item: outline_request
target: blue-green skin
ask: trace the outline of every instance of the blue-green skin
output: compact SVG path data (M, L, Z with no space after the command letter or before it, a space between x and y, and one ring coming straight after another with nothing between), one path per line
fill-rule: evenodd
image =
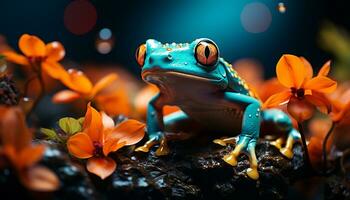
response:
M149 139L160 140L164 135L164 131L168 125L172 124L177 121L192 121L200 126L205 130L218 132L235 136L239 134L238 145L242 144L244 148L247 152L255 151L256 142L259 136L261 122L264 120L271 121L279 124L281 130L285 131L297 139L299 136L298 132L293 128L290 118L283 112L276 109L261 111L261 102L254 96L245 83L237 74L233 69L232 66L220 58L216 64L210 67L204 66L197 62L194 54L196 45L202 40L209 40L207 39L198 39L189 44L163 44L150 38L146 43L146 54L144 64L142 68L142 78L147 82L157 85L160 91L149 103L147 114L147 127ZM174 105L179 107L184 112L178 112L163 119L162 108L165 105Z

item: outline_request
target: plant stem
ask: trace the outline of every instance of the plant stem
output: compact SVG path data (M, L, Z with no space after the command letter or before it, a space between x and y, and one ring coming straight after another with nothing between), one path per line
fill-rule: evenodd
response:
M45 91L45 86L44 81L42 75L41 67L39 67L37 71L36 69L35 71L37 75L37 79L38 77L40 87L40 91L39 95L35 98L34 102L30 110L27 115L29 117L33 112L37 106L41 99L44 95Z
M310 172L314 172L314 171L311 165L308 151L306 140L304 133L303 126L301 122L298 122L299 131L301 136L303 148L304 150L304 158L306 169L308 172L310 169Z
M325 137L323 143L322 152L323 150L323 174L326 175L327 173L327 143L329 139L329 138L331 135L335 126L335 124L336 123L332 122L331 128L330 128Z

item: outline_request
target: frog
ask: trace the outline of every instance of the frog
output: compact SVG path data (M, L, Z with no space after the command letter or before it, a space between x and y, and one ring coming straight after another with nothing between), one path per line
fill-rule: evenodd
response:
M248 154L250 166L246 170L246 175L253 180L259 180L258 162L255 150L262 123L269 122L275 125L277 129L285 133L287 137L282 137L271 143L279 149L282 154L291 159L293 155L293 144L300 139L300 134L294 127L291 119L284 111L277 109L262 109L262 103L257 94L239 75L232 65L220 57L218 45L212 40L207 38L199 38L190 43L162 43L153 39L149 39L137 48L135 57L138 64L141 68L141 76L144 81L158 87L159 91L148 103L146 120L148 140L145 144L135 149L139 152L149 152L153 146L160 145L156 151L156 156L163 156L169 154L170 150L167 144L169 140L166 136L169 127L174 127L174 124L189 124L202 130L219 132L230 137L214 139L213 142L223 146L235 144L234 149L222 158L225 162L232 166L236 166L238 157L242 153ZM162 111L164 106L177 106L179 111L164 116Z

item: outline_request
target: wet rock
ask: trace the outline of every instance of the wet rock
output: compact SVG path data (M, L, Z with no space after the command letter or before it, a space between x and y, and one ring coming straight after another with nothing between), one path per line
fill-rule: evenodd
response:
M45 142L47 146L44 156L40 164L44 165L53 171L57 175L61 183L61 187L53 195L55 199L98 199L98 196L94 186L89 178L89 176L83 166L71 160L67 153L56 144L55 143Z
M103 180L93 174L88 174L84 168L84 161L75 160L69 157L64 147L57 146L53 143L45 143L49 146L41 163L54 171L58 176L61 182L61 188L49 197L55 199L134 199L212 199L282 199L286 198L288 187L294 180L300 179L303 175L302 147L298 144L294 146L294 159L289 160L281 155L277 149L265 141L259 142L256 148L259 165L260 180L254 181L247 177L245 172L249 165L248 158L245 154L239 157L237 166L233 167L225 163L221 158L233 149L234 145L223 147L212 143L210 138L202 141L192 140L182 142L170 143L171 154L163 157L155 156L156 147L152 149L150 153L133 152L133 148L125 148L111 155L117 162L117 170L109 177ZM0 187L9 183L16 186L16 190L25 192L17 195L28 197L25 189L21 187L19 183L12 183L15 179L10 171L0 170Z
M330 177L329 176L325 189L325 199L329 200L342 199L346 200L350 199L350 177L344 177L340 175L334 175Z
M103 182L95 182L96 185L100 185L103 192L108 198L117 197L120 199L238 199L282 199L286 197L289 183L301 176L303 170L303 166L301 146L297 144L294 149L295 156L293 160L289 160L281 155L278 150L267 142L260 142L257 146L256 150L259 163L260 180L256 181L252 180L247 177L245 171L249 166L248 157L244 155L240 156L237 167L233 167L225 163L221 158L232 150L234 146L223 147L213 144L209 140L206 145L193 143L193 141L179 143L170 144L172 153L165 157L156 157L154 154L155 147L150 154L124 152L118 154L115 158L119 164L118 169L113 175Z

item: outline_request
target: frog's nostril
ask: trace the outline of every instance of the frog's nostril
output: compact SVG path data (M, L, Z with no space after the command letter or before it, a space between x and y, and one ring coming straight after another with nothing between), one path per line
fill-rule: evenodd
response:
M150 64L154 62L154 59L151 57L150 57L148 62L150 63Z

